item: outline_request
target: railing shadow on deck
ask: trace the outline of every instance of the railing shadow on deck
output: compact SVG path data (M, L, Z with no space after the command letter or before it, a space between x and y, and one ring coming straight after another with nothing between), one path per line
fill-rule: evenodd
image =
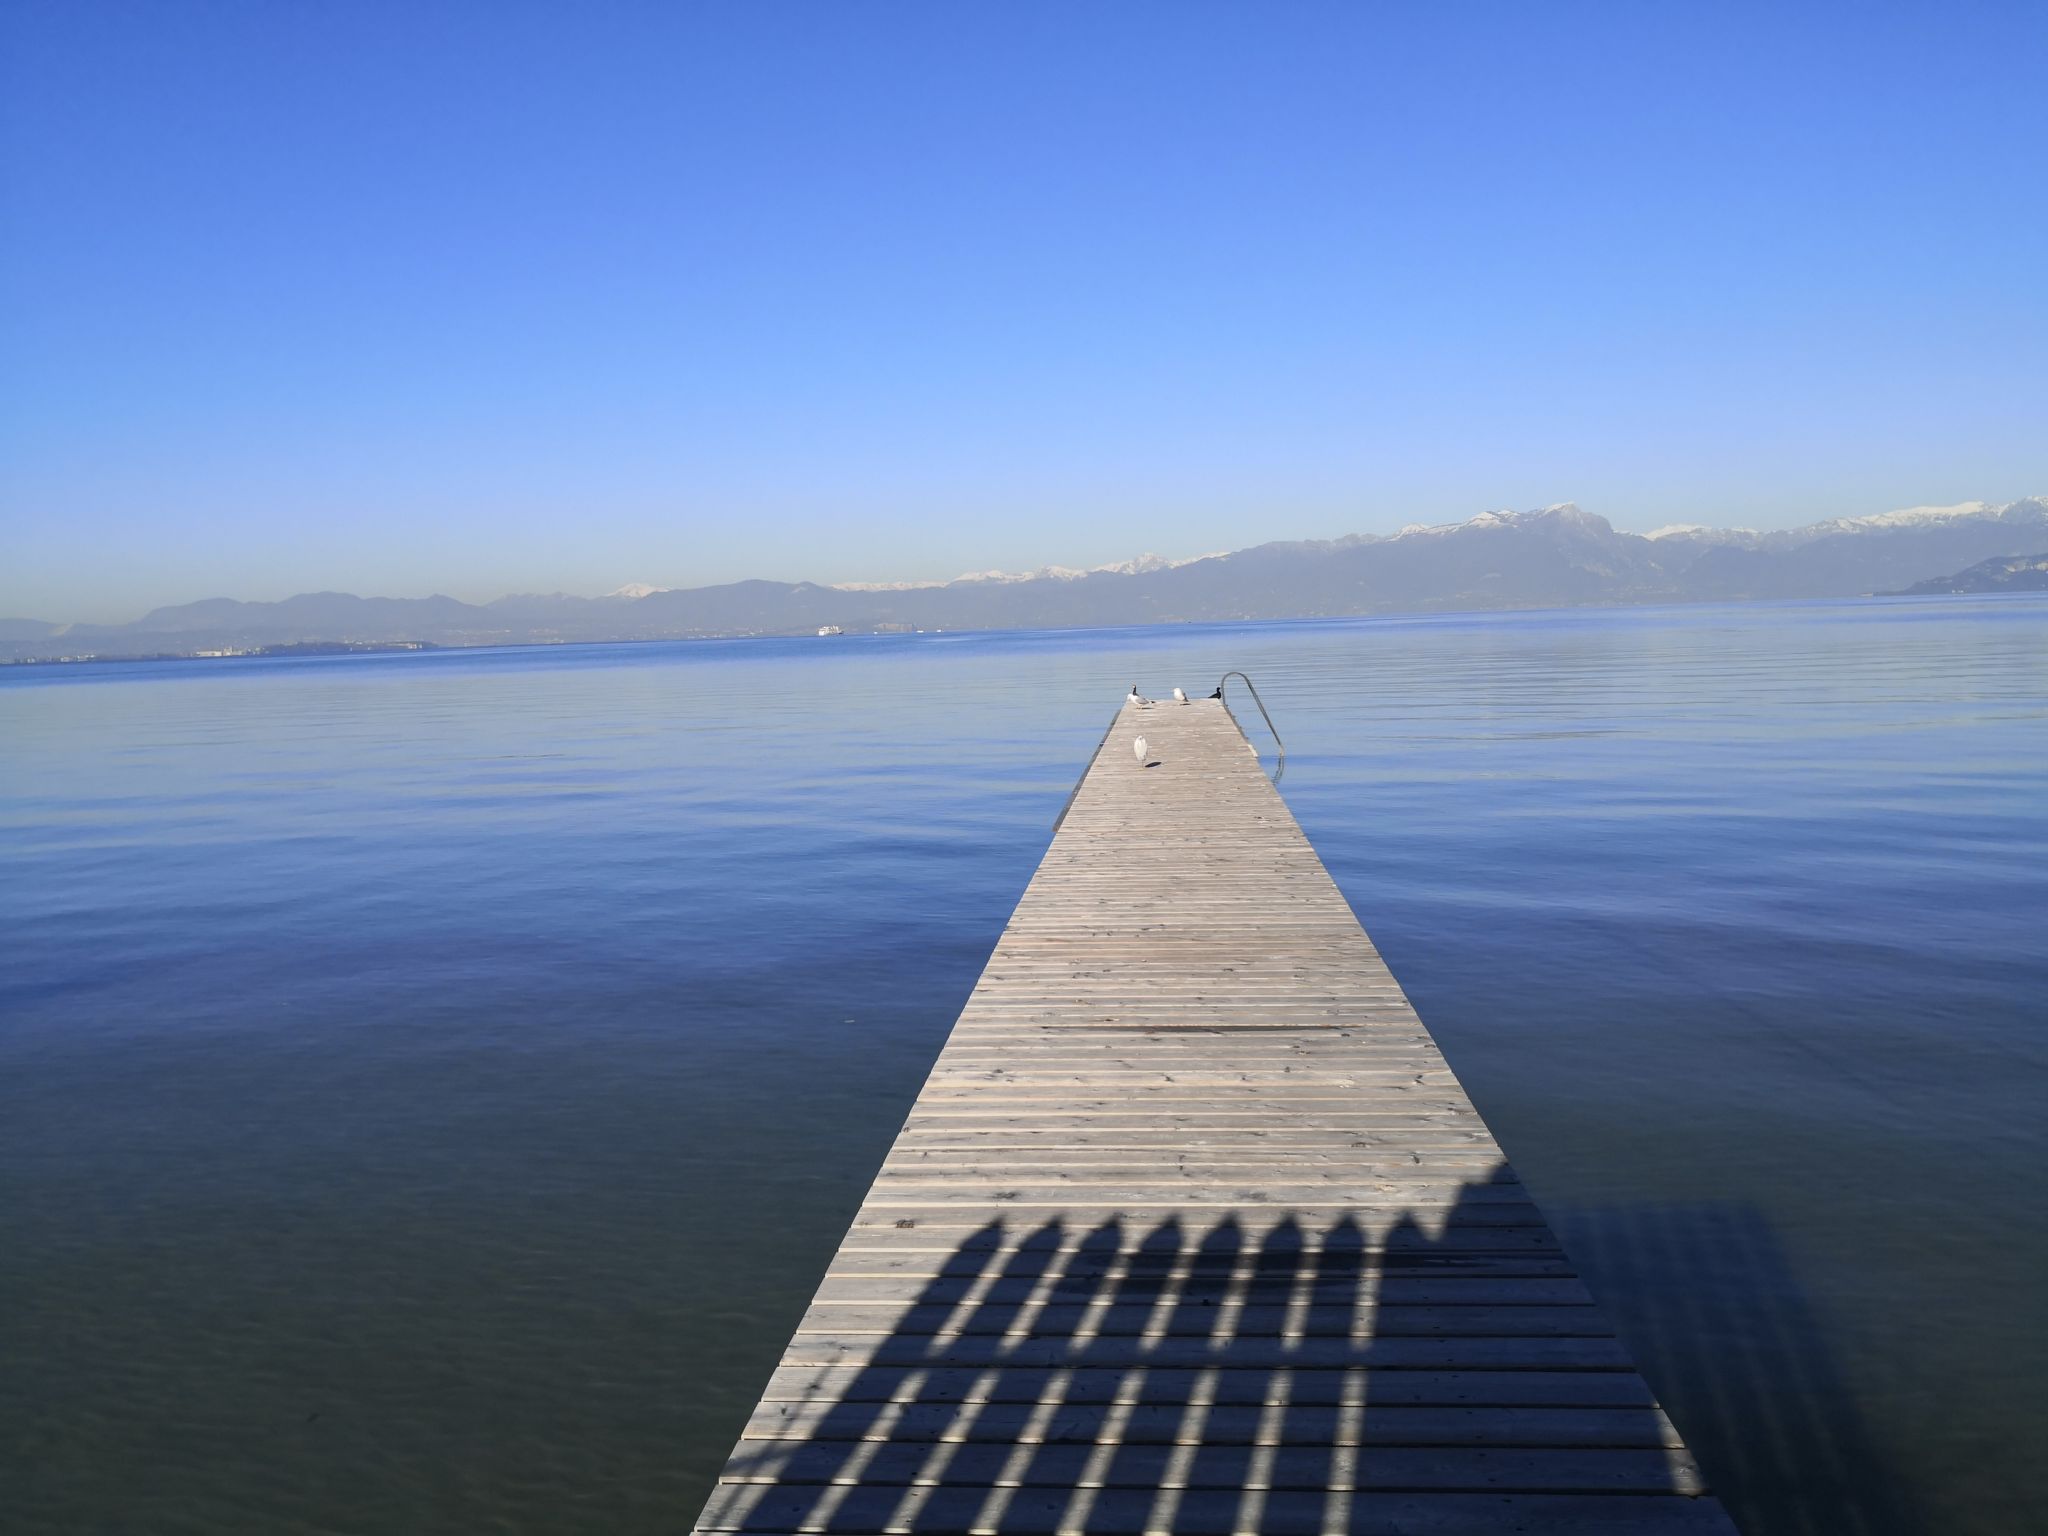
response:
M1057 1218L1019 1231L993 1221L961 1242L885 1336L805 1373L822 1395L763 1407L785 1417L746 1441L727 1474L761 1481L721 1486L707 1510L706 1529L766 1532L1042 1533L1143 1530L1193 1536L1254 1530L1295 1536L1390 1525L1366 1501L1471 1481L1471 1492L1582 1495L1620 1511L1612 1495L1688 1495L1700 1484L1617 1344L1606 1358L1579 1310L1547 1326L1540 1307L1515 1305L1480 1329L1510 1391L1489 1413L1464 1414L1435 1373L1470 1351L1434 1343L1463 1334L1453 1306L1431 1305L1429 1279L1530 1278L1570 1273L1562 1256L1486 1237L1505 1168L1468 1185L1435 1236L1407 1217L1375 1233L1347 1217L1314 1234L1287 1215L1253 1207L1194 1226L1180 1215L1140 1224L1110 1219L1075 1236ZM1785 1427L1725 1423L1709 1427L1729 1465L1731 1444ZM1752 1535L1809 1528L1752 1505L1743 1525ZM1852 1460L1865 1454L1849 1421L1802 1430L1829 1438ZM1905 1532L1913 1526L1859 1522L1839 1528Z

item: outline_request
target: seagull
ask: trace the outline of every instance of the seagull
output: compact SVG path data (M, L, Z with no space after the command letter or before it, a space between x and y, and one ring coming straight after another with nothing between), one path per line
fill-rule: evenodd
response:
M1184 704L1188 703L1188 698L1184 691L1181 687L1177 686L1172 689L1172 696L1177 703Z
M1150 701L1142 697L1138 690L1137 686L1134 682L1126 702L1129 704L1141 706L1147 705Z
M1149 743L1144 735L1140 735L1135 738L1133 745L1135 757L1141 766L1146 763L1149 753Z

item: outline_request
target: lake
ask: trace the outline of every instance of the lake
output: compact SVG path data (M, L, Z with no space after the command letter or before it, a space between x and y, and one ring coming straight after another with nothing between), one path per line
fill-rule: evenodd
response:
M19 1532L671 1532L687 1528L1126 688L1209 690L1229 667L1255 678L1289 749L1280 788L1746 1532L2005 1533L2035 1528L2035 1452L2048 1438L2048 1147L2048 597L1941 598L1065 632L748 640L0 671L0 1501Z

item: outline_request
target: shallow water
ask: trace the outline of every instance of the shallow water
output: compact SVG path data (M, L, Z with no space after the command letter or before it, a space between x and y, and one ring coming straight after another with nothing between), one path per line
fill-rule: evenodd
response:
M1253 674L1288 742L1282 790L1747 1531L2015 1532L2031 1528L2030 1453L2045 1435L2043 1091L2048 1036L2048 599L1939 599L1082 632L751 641L12 671L0 677L0 1363L0 1493L11 1530L670 1531L686 1527L1047 840L1052 821L1126 686L1204 688L1228 666Z

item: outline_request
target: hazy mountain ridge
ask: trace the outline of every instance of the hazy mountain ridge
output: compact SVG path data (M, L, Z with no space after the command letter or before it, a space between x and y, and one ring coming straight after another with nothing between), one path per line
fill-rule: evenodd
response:
M1230 553L1170 561L1152 555L1088 571L1049 566L1031 574L975 573L942 584L829 585L753 580L697 588L653 589L638 583L602 597L516 593L479 606L450 597L380 598L324 591L256 604L222 597L157 609L130 624L59 626L32 620L0 620L0 654L20 659L67 655L181 653L303 641L374 642L405 640L464 645L805 633L817 630L1095 627L1143 623L1352 616L1388 612L1855 595L1894 591L2048 540L2048 499L2035 497L1999 506L1977 503L1827 521L1776 532L1682 526L1634 535L1570 503L1527 512L1487 512L1460 523L1409 527L1394 535L1267 543Z
M2003 592L2048 591L2048 553L2032 555L2010 555L1989 558L1959 572L1918 582L1895 595L1971 594Z

